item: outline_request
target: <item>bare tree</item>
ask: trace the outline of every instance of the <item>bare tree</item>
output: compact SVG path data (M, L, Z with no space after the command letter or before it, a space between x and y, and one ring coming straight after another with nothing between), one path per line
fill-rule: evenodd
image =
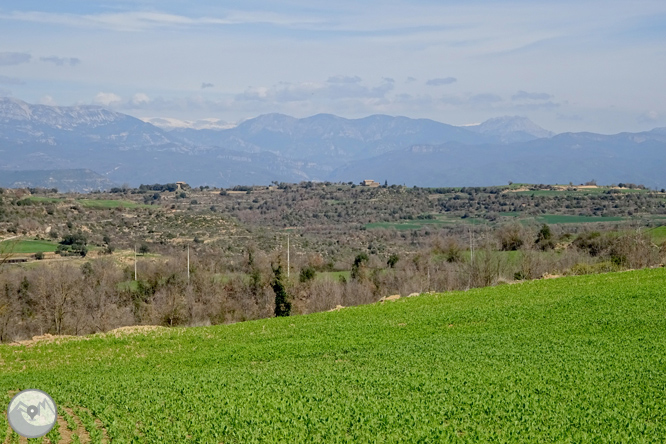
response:
M63 334L64 322L74 307L73 301L77 296L77 292L81 291L83 282L80 270L72 265L56 264L52 266L33 271L34 283L34 296L38 304L39 314L42 321L40 326L43 331L52 331L57 335Z
M18 240L13 239L7 239L0 242L0 267L8 261L13 255L17 245Z

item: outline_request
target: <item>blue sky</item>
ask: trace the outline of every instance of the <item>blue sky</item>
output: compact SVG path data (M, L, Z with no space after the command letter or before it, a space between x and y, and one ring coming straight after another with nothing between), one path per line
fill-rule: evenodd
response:
M666 1L568 1L447 1L421 0L363 1L270 1L250 0L242 2L152 0L134 1L11 0L0 3L0 94L36 103L65 105L98 104L139 117L167 117L190 120L216 118L232 122L274 111L301 117L324 112L351 118L379 113L429 118L457 125L474 123L502 115L523 115L554 131L593 131L607 133L644 130L666 125Z

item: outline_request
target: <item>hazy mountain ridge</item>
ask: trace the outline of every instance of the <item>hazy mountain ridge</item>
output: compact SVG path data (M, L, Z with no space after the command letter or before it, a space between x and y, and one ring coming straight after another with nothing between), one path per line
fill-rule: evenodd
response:
M321 114L301 119L281 114L267 114L243 122L236 127L221 131L211 130L178 129L169 133L185 143L200 144L251 152L267 151L294 159L340 166L347 161L373 156L418 143L440 143L446 141L456 141L473 144L486 143L496 141L494 137L476 133L466 129L426 119L414 119L381 115L375 115L360 119L348 119L328 114Z
M0 171L0 186L8 188L21 188L36 187L49 189L54 188L64 192L69 191L87 192L97 190L106 190L116 185L107 178L95 172L88 169L59 169L57 170L34 170L12 171Z
M474 146L451 143L439 145L418 145L349 164L337 169L329 176L329 180L346 181L361 176L399 184L426 186L483 186L504 184L509 181L532 183L581 183L594 179L603 184L631 182L659 188L666 187L666 179L661 172L666 166L666 141L663 134L651 132L633 134L627 133L612 136L589 133L563 133L550 138L506 145L491 144Z
M525 117L517 116L504 116L502 117L492 118L478 125L464 127L470 130L483 134L495 136L503 143L507 143L522 142L542 138L551 138L555 133L544 129Z
M300 119L280 114L262 115L226 129L204 129L178 128L167 131L130 116L92 106L66 107L31 105L16 99L0 99L0 183L8 171L65 169L70 170L90 169L99 173L110 183L136 185L143 183L184 181L224 187L239 184L266 184L272 181L331 180L358 181L367 178L411 185L489 185L508 182L564 182L596 179L602 183L631 182L654 186L666 186L661 172L666 164L666 128L658 128L648 132L608 135L589 133L567 133L555 135L523 117L501 117L470 127L458 127L426 119L374 115L359 119L348 119L328 114L320 114ZM86 183L85 173L80 179Z

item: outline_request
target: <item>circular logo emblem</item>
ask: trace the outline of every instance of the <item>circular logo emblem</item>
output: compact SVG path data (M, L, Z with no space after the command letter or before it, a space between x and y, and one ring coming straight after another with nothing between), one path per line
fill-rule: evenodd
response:
M52 398L46 393L40 390L34 389L27 389L16 394L10 403L7 412L8 420L11 427L17 434L27 438L37 438L45 435L52 429L56 422L57 416L57 408Z

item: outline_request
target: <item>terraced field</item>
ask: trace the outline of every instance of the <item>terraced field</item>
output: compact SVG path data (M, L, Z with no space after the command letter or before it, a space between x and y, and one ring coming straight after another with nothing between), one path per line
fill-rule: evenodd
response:
M89 427L86 439L152 443L357 442L517 442L665 442L666 436L666 269L654 269L620 273L563 278L452 293L421 296L331 312L210 327L121 332L85 337L0 346L0 388L6 402L14 391L32 387L47 391L71 417L74 430ZM0 418L0 441L11 442L4 416ZM76 442L63 433L67 425L60 425L61 442Z

